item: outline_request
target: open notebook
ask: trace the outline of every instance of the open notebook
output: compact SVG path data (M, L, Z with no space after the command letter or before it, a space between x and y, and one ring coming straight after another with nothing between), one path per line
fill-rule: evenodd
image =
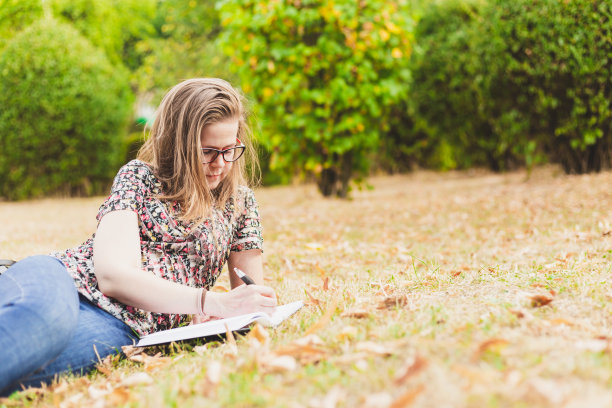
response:
M259 312L242 315L224 319L214 320L203 323L166 330L158 332L142 337L136 346L140 347L202 337L225 334L227 330L235 331L247 328L250 324L257 322L263 325L272 327L276 326L300 309L303 305L303 301L296 301L285 305L277 306L275 312L271 315L263 312Z

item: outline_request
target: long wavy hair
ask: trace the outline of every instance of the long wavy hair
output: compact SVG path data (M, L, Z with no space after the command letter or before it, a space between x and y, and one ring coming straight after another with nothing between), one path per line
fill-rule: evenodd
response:
M158 198L169 201L177 201L181 206L180 220L199 223L208 216L213 207L223 208L236 193L240 185L253 185L257 180L259 168L245 109L245 98L226 81L214 78L194 78L182 82L173 87L164 97L157 111L147 139L139 151L137 158L151 165L156 175L163 184L163 194ZM246 147L245 156L234 162L232 168L228 174L214 190L210 189L206 180L201 150L201 137L204 127L227 120L238 120L239 124L237 136ZM247 176L247 166L250 171Z

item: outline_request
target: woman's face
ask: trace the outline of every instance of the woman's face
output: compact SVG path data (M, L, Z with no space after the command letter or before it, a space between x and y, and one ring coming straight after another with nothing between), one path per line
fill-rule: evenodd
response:
M204 149L210 149L223 150L237 146L237 136L239 123L237 119L227 119L227 120L209 125L204 128L202 132L201 139L202 157L215 156L215 151L207 151ZM223 154L219 154L212 162L203 164L207 182L211 190L216 188L220 183L229 173L232 167L233 163L224 161Z

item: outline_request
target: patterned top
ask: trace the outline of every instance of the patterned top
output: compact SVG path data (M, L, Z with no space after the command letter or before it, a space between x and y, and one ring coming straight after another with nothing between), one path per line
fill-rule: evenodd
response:
M176 202L164 202L155 197L162 192L162 184L155 176L149 164L135 159L121 168L116 176L109 196L101 206L97 215L98 222L109 212L119 210L132 210L138 214L141 252L143 269L157 276L189 286L212 288L231 252L262 248L263 243L259 213L252 190L246 187L240 187L235 199L230 200L224 209L214 208L210 217L198 226L178 220L180 205ZM140 336L175 327L189 319L188 315L153 313L129 306L105 295L99 290L93 266L93 243L94 236L79 246L66 251L50 254L63 262L72 276L79 292L95 304L132 327ZM235 212L235 201L239 206Z

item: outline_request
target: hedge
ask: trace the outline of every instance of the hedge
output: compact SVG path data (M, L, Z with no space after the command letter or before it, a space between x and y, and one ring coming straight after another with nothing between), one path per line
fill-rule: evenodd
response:
M113 176L122 158L122 142L133 99L125 72L112 66L103 53L95 48L72 27L44 17L36 22L13 38L0 55L0 150L0 196L11 199L31 198L58 192L89 194L99 192Z

